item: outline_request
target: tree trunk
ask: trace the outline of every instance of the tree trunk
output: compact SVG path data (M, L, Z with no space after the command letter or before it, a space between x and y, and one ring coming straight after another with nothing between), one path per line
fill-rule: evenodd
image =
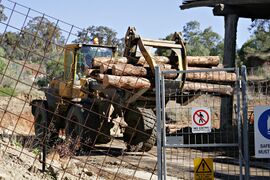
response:
M97 57L93 58L93 67L99 67L103 64L109 64L124 63L128 63L127 58L123 57L119 58L105 57Z
M223 95L232 95L233 91L233 88L231 86L227 85L219 85L215 84L203 83L192 82L186 81L183 88L183 91L199 91L213 93L217 93Z
M151 87L151 84L149 80L145 78L129 76L120 76L108 75L104 75L103 81L103 85L106 86L110 86L108 85L114 86L120 88L132 90L133 89L147 89Z
M146 77L151 78L149 77L154 77L150 68L150 67L135 66L131 64L116 64L112 66L112 73L113 75L122 76L131 76L142 77ZM161 70L174 70L176 69L171 69L171 65L167 64L161 64L160 66ZM167 74L164 76L166 80L167 79L173 79L177 78L178 74L174 74L176 73L172 74Z
M234 73L229 73L224 71L220 71L218 72L202 72L190 73L186 73L186 79L190 81L205 81L218 82L216 83L223 82L231 82L231 83L236 81L236 74Z
M169 58L164 56L152 56L152 59L158 64L169 64L170 62ZM144 65L143 66L147 64L148 66L148 64L143 56L141 56L136 64L140 65Z
M147 69L141 66L135 66L131 64L116 64L112 66L112 73L113 75L122 76L132 76L147 77L148 73Z
M149 66L144 57L142 55L140 58L136 59L128 59L125 57L118 58L104 57L95 57L93 60L93 66L95 67L99 67L103 64L116 64L120 63L125 64L129 64L145 66ZM217 56L187 56L187 60L188 66L207 67L215 66L219 65L220 61L220 58ZM170 64L170 60L168 57L162 56L152 56L152 59L158 64Z
M187 56L187 60L188 66L206 67L218 66L220 62L220 60L219 56Z
M103 81L104 77L104 74L98 74L96 78L101 81Z
M104 74L108 72L110 70L112 70L112 66L115 64L110 64L104 63L106 64L101 64L100 67L100 73L104 73Z

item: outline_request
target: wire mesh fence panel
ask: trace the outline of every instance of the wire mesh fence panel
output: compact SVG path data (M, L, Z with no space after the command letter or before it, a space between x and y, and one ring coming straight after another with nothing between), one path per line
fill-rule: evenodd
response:
M156 136L155 93L151 84L154 78L150 75L150 79L133 77L129 79L140 88L121 86L126 80L119 75L111 82L112 61L115 60L116 48L112 45L105 45L88 43L94 39L90 29L83 29L17 3L9 0L2 0L0 18L0 113L1 137L0 141L1 157L0 166L4 168L3 177L21 179L135 179L157 179ZM140 87L147 82L147 88ZM109 84L104 84L105 78Z
M237 69L198 68L194 70L180 71L161 71L161 94L161 130L159 133L163 134L161 141L163 140L163 144L161 149L163 166L166 170L164 173L168 179L197 179L211 177L218 179L237 179L242 178L242 163L241 140L240 99L239 77ZM170 80L166 79L166 75L172 73L178 73L180 78L175 80ZM230 111L234 112L228 116L230 118L224 119L222 113ZM224 100L231 99L230 103L225 106L221 106ZM185 81L180 77L183 73L185 76ZM194 67L188 67L189 70ZM231 110L225 109L230 108Z
M259 138L255 139L254 132L256 132L258 136L264 133L259 128L255 129L256 125L259 125L259 119L263 118L262 113L260 113L256 116L254 116L256 107L265 107L265 112L269 107L269 86L268 73L269 67L265 66L263 67L259 67L247 68L247 108L248 106L247 123L248 132L247 139L247 145L246 147L249 151L250 176L251 179L269 179L270 175L270 162L269 157L270 159L269 148L269 139L267 135L265 138L268 143L262 143ZM259 158L256 152L255 152L257 148L257 152L261 150L262 152L262 157ZM266 122L264 127L269 129ZM256 145L256 141L259 143Z

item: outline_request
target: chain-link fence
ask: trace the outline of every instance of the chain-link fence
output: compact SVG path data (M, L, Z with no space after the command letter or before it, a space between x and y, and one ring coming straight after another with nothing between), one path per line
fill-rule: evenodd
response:
M116 47L96 44L87 45L83 43L89 40L90 30L80 28L9 0L1 0L0 43L0 117L1 131L0 148L1 156L0 166L2 170L1 177L9 179L157 179L155 139L156 135L155 122L155 94L150 91L145 95L141 95L147 91L140 91L130 88L122 88L112 85L106 88L102 83L102 76L98 74L102 63L93 64L96 57L111 59L116 52ZM91 58L83 61L82 58ZM118 79L118 83L122 82Z

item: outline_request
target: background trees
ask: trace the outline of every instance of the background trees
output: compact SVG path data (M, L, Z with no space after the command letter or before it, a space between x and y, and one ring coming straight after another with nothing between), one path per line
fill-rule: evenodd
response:
M122 50L124 45L123 44L123 38L121 39L117 38L117 32L110 28L106 26L90 26L87 28L83 29L83 30L78 32L78 38L73 41L75 43L85 43L87 44L92 43L93 39L97 37L99 39L99 43L102 45L110 45L117 46L118 48L118 55L122 55L123 50Z
M27 59L34 62L35 61L41 60L44 56L49 59L57 58L58 51L61 51L61 48L57 48L62 45L64 45L65 39L62 35L60 27L59 27L54 23L43 17L36 17L31 20L27 24L22 31L20 44L21 46L24 50L28 49L29 51L31 48L32 52L30 54L26 51L24 51L23 59Z
M197 21L190 21L183 27L182 34L183 37L186 42L187 52L188 55L192 56L217 55L222 57L223 55L223 45L224 47L223 41L220 35L213 31L211 27L206 28L203 30L200 29L200 23ZM159 49L155 52L159 55L168 55L168 51L160 49ZM165 40L171 40L173 36L173 33L165 37Z
M260 54L270 52L270 22L269 20L265 20L260 19L253 21L253 22L250 27L251 36L250 37L243 45L238 52L240 58L244 65L248 63L247 60L249 56L256 54Z

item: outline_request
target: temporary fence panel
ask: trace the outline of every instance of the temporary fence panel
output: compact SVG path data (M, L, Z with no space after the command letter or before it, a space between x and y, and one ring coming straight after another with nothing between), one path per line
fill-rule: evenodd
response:
M270 84L268 76L269 68L268 66L262 66L264 67L242 68L242 76L243 92L246 94L243 98L243 113L244 121L243 136L244 140L245 160L246 167L249 172L249 179L269 179L270 175L270 142L269 129L270 125L268 123L270 122L268 117L269 113L270 106L269 99L269 92Z
M162 179L211 179L215 177L215 179L243 179L242 158L242 137L241 132L242 124L240 114L240 81L238 68L204 68L192 70L178 71L161 71L157 66L156 71L156 81L157 119L158 139L157 143L158 155L159 178ZM167 80L165 75L179 73L179 79L173 80ZM223 113L234 112L226 117L232 117L225 120ZM225 106L221 103L227 103Z

